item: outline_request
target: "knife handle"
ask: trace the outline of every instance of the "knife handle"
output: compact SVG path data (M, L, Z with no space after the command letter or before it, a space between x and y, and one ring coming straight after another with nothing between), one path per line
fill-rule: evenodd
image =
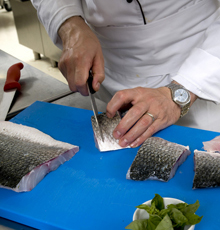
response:
M91 70L89 72L89 76L87 81L88 83L89 89L91 94L95 94L93 93L97 92L93 89L92 85L93 77Z
M6 81L4 87L4 91L8 91L7 90L18 88L16 89L19 90L21 89L21 86L18 81L19 81L20 77L20 71L23 67L23 64L21 63L17 63L13 65L8 69L7 74Z

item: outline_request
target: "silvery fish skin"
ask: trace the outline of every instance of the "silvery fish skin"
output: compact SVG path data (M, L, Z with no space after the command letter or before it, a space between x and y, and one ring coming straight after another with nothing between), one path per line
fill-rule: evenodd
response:
M100 128L102 131L104 140L103 142L98 128L94 116L91 117L91 119L94 135L95 142L96 146L101 152L106 151L108 151L122 149L122 147L118 144L118 140L116 140L113 136L113 131L119 123L121 121L121 117L119 113L116 114L114 118L108 118L106 115L106 113L100 113L102 114L98 114L97 118L99 123Z
M126 178L134 180L146 180L150 179L153 180L168 181L174 176L177 169L179 165L180 165L186 160L187 156L191 153L188 146L184 146L174 143L170 142L158 137L150 137L143 143L138 152L132 164L127 173Z
M11 122L4 121L0 123L0 187L11 189L17 192L31 191L45 176L48 172L55 170L66 161L69 160L78 152L79 148L76 146L56 140L40 131L34 128L26 126L15 124Z
M194 159L195 173L193 183L193 189L197 188L214 187L220 186L220 154L218 153L214 153L202 151L195 150L194 153Z

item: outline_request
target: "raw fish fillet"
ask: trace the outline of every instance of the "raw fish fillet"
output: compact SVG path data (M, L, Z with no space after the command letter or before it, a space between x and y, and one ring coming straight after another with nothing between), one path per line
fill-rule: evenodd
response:
M93 117L92 115L91 120L94 134L95 144L98 149L102 152L104 151L108 151L122 149L122 147L118 144L118 140L115 139L112 134L114 130L121 120L121 117L119 113L116 114L114 118L108 118L106 115L106 113L100 113L102 114L98 114L97 118L99 123L100 128L102 131L104 139L104 142L103 142L96 123L94 115Z
M216 137L210 141L204 142L203 141L204 149L205 150L209 152L220 152L220 136L218 136Z
M218 153L211 152L207 152L195 150L194 153L194 157L195 173L193 183L193 188L197 188L214 187L220 186L220 154Z
M66 161L71 159L79 149L78 147L64 142L58 141L38 130L30 127L16 124L4 121L0 123L0 187L11 189L17 192L29 191L33 189L45 176L48 172L55 170Z
M132 164L127 173L126 178L134 180L145 180L149 179L153 180L168 181L174 176L177 169L179 165L180 165L186 160L187 156L191 153L188 146L184 146L174 143L170 142L158 137L150 137L143 143L138 152Z

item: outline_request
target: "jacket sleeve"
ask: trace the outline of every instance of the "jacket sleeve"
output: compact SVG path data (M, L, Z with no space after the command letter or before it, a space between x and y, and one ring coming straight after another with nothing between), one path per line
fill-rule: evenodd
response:
M200 98L212 101L218 104L220 103L220 16L206 29L204 40L198 48L194 48L191 53L182 65L179 70L176 76L173 77L173 79L195 94Z
M44 26L47 32L54 43L56 45L60 48L62 49L62 42L60 38L57 33L59 28L64 21L73 16L80 16L84 18L82 7L81 0L31 0L32 4L36 8L38 17L40 21Z

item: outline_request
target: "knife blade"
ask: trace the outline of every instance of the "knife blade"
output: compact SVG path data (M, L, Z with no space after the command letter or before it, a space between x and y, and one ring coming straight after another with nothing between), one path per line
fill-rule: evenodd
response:
M18 81L19 81L20 77L20 71L23 67L23 64L21 63L17 63L13 65L8 69L5 83L4 87L3 91L4 90L3 96L0 105L0 121L4 121L6 118L10 107L14 97L16 91L21 89L21 86Z
M104 138L103 133L100 127L97 116L98 115L98 111L94 96L93 94L96 92L93 88L92 86L93 76L91 70L89 72L89 76L87 82L87 86L89 94L92 107L92 109L94 114L95 120L97 124L98 129L102 140L104 143Z

